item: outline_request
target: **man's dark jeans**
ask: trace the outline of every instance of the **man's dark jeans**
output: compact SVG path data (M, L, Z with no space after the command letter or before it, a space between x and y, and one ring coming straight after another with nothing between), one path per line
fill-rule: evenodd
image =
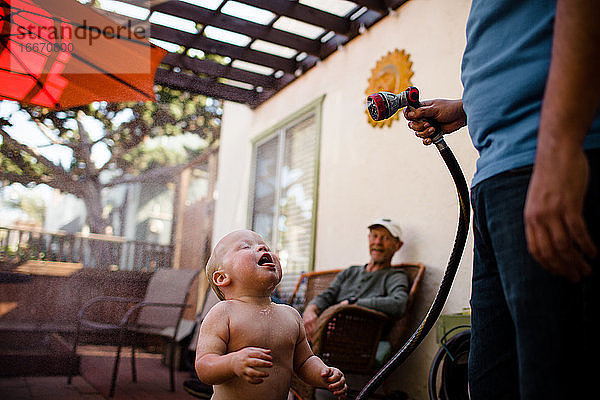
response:
M527 251L523 220L523 212L531 168L522 168L497 175L480 183L472 188L471 199L474 211L473 225L475 242L471 305L472 311L472 333L469 366L470 398L477 400L510 399L578 399L597 398L600 384L588 378L599 379L597 373L599 366L597 337L593 336L591 326L600 316L598 275L600 271L598 259L594 260L594 274L580 284L573 284L564 278L552 275L536 263ZM592 172L586 202L586 222L596 245L600 247L600 151L595 150L588 153Z

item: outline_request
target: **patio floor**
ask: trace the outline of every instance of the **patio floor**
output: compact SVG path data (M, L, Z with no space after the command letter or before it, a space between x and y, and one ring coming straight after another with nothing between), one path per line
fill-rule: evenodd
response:
M7 400L95 400L110 399L108 395L114 357L114 352L109 352L90 346L83 346L81 350L81 375L74 377L72 385L67 385L67 376L0 377L0 398ZM131 382L130 358L125 350L120 364L115 395L112 399L117 400L191 400L195 399L183 389L183 382L190 378L190 371L176 371L175 380L175 392L169 392L169 368L162 364L160 355L143 353L136 357L137 383Z

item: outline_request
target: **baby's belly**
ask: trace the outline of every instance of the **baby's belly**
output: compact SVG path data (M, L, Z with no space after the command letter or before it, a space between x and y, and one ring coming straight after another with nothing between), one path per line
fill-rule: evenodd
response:
M274 367L265 370L270 374L261 384L251 384L238 377L234 378L223 384L214 386L214 394L211 400L285 400L287 399L291 381L291 370L284 368L278 368Z

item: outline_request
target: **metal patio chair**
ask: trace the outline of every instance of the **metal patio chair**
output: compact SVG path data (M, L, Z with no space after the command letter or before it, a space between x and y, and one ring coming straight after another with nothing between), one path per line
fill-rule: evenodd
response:
M68 378L70 384L75 367L78 344L84 335L101 333L102 345L117 345L110 390L110 397L114 396L121 351L123 346L131 346L131 366L133 383L137 381L135 365L135 351L138 345L149 339L162 339L169 345L170 390L175 391L174 377L176 341L191 285L199 271L183 269L158 269L153 274L148 283L146 293L143 299L120 297L102 296L91 299L79 310L76 328L76 334L72 354L73 363ZM127 303L128 307L119 323L112 323L94 320L94 310L109 302L116 303Z

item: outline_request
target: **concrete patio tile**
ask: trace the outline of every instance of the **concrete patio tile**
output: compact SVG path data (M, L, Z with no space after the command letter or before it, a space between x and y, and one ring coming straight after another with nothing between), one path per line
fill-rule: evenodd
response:
M75 376L72 380L72 384L71 385L76 388L77 391L82 394L98 394L98 391L89 384L83 377L79 376ZM62 377L65 381L66 383L66 377Z
M80 376L73 377L72 385L67 384L67 377L63 376L36 376L32 377L22 377L0 378L0 398L8 400L103 400L105 398L83 378Z
M0 400L107 400L112 371L113 357L89 356L84 356L82 364L82 375L73 376L72 384L67 384L67 377L63 375L48 376L0 377ZM132 383L129 363L124 361L121 366L114 400L188 400L192 398L183 388L182 383L191 376L189 371L176 371L176 392L169 392L169 385L168 368L161 363L160 357L140 357L138 365L138 383Z
M76 385L68 385L66 377L62 376L55 376L51 377L25 377L33 400L49 400L53 399L72 400L79 400L81 395Z
M5 389L3 388L10 387L26 387L27 384L24 377L11 377L9 378L0 378L0 388Z
M19 400L32 400L31 394L28 387L23 384L23 382L16 379L0 379L0 391L2 399Z

